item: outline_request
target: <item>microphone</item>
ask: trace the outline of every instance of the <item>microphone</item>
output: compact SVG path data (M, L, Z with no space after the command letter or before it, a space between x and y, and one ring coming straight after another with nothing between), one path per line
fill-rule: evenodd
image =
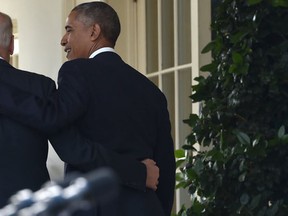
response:
M70 183L66 180L58 184L54 182L48 183L39 190L33 193L29 190L23 190L11 197L11 203L0 210L0 216L7 216L54 216L63 211L73 211L81 209L89 209L98 202L106 202L116 197L119 189L119 184L117 176L111 169L106 168L102 168L91 172L83 176L79 176L71 179Z

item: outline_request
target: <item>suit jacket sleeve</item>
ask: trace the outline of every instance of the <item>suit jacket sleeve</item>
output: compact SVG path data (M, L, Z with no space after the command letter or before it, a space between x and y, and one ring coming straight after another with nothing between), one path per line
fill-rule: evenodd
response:
M175 181L175 169L176 169L174 153L174 146L173 141L171 135L171 127L169 118L169 114L167 108L167 102L165 97L163 95L162 100L162 106L159 110L158 121L158 127L157 144L154 157L157 164L160 170L159 184L156 193L159 199L162 204L165 214L170 216L173 204L174 199Z
M0 112L3 114L32 127L47 133L57 132L61 128L73 122L82 114L85 112L89 99L89 95L86 94L85 89L85 80L81 74L81 70L78 69L77 63L67 62L60 69L58 77L58 90L50 91L49 94L44 96L36 93L37 92L32 93L30 90L31 86L18 85L22 80L28 78L24 75L30 76L32 75L25 74L19 78L10 76L3 71L0 77L1 82L0 89ZM39 80L28 79L31 81L30 85L38 85Z
M77 167L80 171L87 172L100 167L109 167L113 169L119 177L121 184L125 185L132 188L143 191L147 190L146 189L146 166L142 163L126 156L127 155L121 155L117 153L107 149L101 144L88 139L80 135L79 131L73 126L66 127L62 129L58 132L52 135L49 139L53 147L61 159L65 162Z
M146 182L146 167L141 162L134 160L130 160L126 157L107 150L99 144L83 138L74 128L67 126L74 122L79 116L85 112L90 97L85 93L85 81L77 65L72 62L67 62L60 68L58 80L59 88L57 92L54 81L46 82L48 79L42 79L38 76L31 73L19 73L13 74L12 71L1 71L0 78L0 112L24 124L50 134L52 143L59 156L65 162L74 164L85 168L84 163L90 167L96 166L96 162L113 168L125 184L141 190L145 190ZM57 133L60 129L62 133ZM131 172L136 174L131 176Z

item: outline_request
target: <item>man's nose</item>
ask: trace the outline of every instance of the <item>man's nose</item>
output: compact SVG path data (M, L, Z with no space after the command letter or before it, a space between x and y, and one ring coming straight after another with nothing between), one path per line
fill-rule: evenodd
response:
M67 39L66 41L65 36L63 36L60 42L61 46L65 46L67 43Z

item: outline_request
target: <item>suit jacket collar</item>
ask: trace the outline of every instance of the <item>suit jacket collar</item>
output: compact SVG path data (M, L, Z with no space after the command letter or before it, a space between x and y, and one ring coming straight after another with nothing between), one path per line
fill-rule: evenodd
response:
M11 66L8 62L3 59L0 59L0 66L3 67L8 67L13 68L13 66Z
M113 48L109 47L103 47L93 52L89 57L89 58L93 58L99 54L105 52L115 52L115 50Z

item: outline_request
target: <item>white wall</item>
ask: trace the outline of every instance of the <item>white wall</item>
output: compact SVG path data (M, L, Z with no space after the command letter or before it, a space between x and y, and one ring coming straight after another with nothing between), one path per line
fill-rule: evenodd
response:
M65 0L51 0L47 1L43 0L0 0L0 11L11 16L11 18L17 20L18 27L19 47L19 68L26 70L31 71L49 76L56 81L58 72L58 70L62 64L63 60L63 56L62 49L60 45L60 40L62 36L64 23L65 22L63 14L63 4ZM63 164L50 146L49 151L48 167L52 179L61 179L63 176Z
M62 2L58 0L51 0L47 1L43 0L0 0L1 11L10 15L12 19L16 19L18 24L19 40L19 68L44 74L56 80L58 70L62 63L62 49L60 45L60 40L62 35L63 29Z

